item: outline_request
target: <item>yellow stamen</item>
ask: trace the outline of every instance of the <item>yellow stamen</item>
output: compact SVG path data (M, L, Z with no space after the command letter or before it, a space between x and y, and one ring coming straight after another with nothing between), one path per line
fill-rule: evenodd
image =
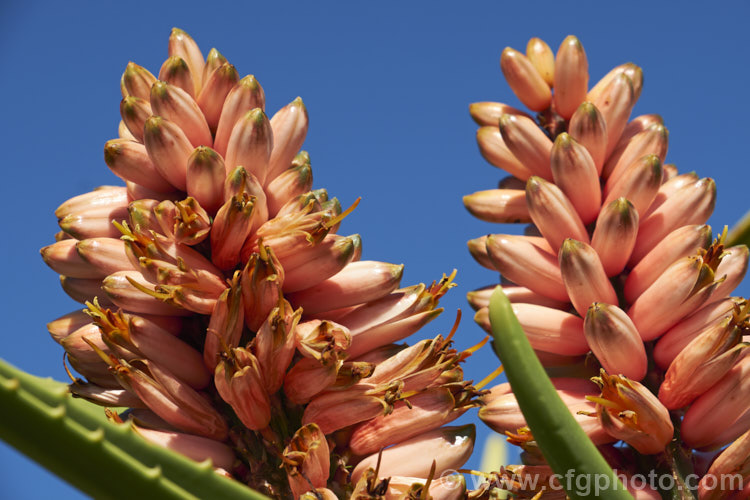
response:
M488 375L478 383L474 387L479 390L486 386L490 382L502 373L504 369L502 365L500 365Z

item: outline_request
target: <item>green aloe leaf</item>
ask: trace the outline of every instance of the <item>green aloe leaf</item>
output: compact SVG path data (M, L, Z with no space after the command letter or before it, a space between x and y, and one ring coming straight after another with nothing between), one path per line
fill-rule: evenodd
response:
M79 489L95 498L125 498L196 499L200 498L261 500L267 497L214 472L210 461L198 463L169 450L154 445L137 435L130 424L116 424L107 420L101 408L71 396L65 384L49 379L42 379L24 372L0 359L0 438Z
M495 350L504 367L509 382L529 427L547 462L559 477L562 485L571 499L587 499L624 500L633 498L624 487L597 449L575 420L559 396L535 354L512 309L511 304L499 285L491 295L489 311Z
M727 247L743 244L750 246L750 210L742 218L739 222L732 227L728 234L725 245Z

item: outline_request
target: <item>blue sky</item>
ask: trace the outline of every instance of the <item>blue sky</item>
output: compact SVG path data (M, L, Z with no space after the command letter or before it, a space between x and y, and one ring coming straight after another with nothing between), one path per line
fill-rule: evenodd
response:
M472 101L494 100L519 105L503 79L497 62L505 45L523 50L529 37L539 36L555 49L567 34L577 34L587 51L592 83L614 66L630 60L644 68L645 86L634 114L661 113L670 132L669 162L717 181L719 195L712 223L715 229L735 222L750 206L746 188L750 175L747 158L749 64L745 32L750 6L746 1L723 2L709 8L703 3L620 2L607 5L591 2L465 2L457 9L458 2L243 2L240 8L231 3L71 2L21 2L13 0L0 4L0 85L5 181L0 186L6 232L1 251L7 266L2 294L6 321L0 357L34 374L65 380L61 350L47 335L45 323L79 307L60 290L57 276L42 263L38 250L52 241L57 228L53 210L64 200L103 184L119 183L102 162L103 142L116 136L120 96L119 77L130 59L156 72L166 57L167 38L173 25L188 31L205 51L216 46L242 74L255 74L265 90L268 110L274 111L300 95L309 110L311 127L304 147L311 155L316 187L325 187L347 207L360 195L363 200L340 231L363 235L363 258L406 264L403 285L434 280L457 267L459 286L441 301L447 312L420 332L421 338L449 331L458 307L465 312L456 342L461 349L480 341L484 333L473 324L464 293L495 281L497 277L472 261L465 247L467 239L510 229L474 220L462 206L461 196L492 187L503 174L479 157L467 108ZM0 498L33 499L53 494L59 499L85 498L0 443ZM482 379L497 364L489 349L481 350L467 370L468 378ZM746 283L738 293L748 295ZM480 423L480 439L487 435Z

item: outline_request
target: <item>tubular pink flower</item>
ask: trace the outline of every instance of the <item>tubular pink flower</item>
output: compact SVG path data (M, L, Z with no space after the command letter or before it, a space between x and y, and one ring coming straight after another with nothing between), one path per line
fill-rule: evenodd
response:
M585 316L591 304L595 302L602 302L610 304L617 304L617 296L615 291L608 279L597 252L594 248L587 244L568 238L563 243L560 249L559 258L561 272L566 289L575 309L581 316Z
M366 469L377 467L378 476L382 478L399 475L427 478L432 473L434 477L441 477L446 470L458 470L469 458L473 449L475 438L475 430L473 424L457 427L445 427L426 432L410 439L401 442L380 452L369 456L360 461L352 472L352 480L357 483ZM434 464L434 471L430 472Z
M292 493L296 498L312 488L321 488L326 486L330 472L330 456L329 447L325 437L318 426L314 424L308 424L297 431L285 449L283 461Z
M595 410L595 404L585 398L598 392L596 385L586 379L570 378L551 378L552 382L563 401L589 437L596 443L601 444L614 441L612 437L606 433L598 420L587 415ZM497 432L503 434L514 433L527 425L508 383L504 383L493 387L488 394L484 395L480 398L484 405L480 407L479 414L480 419Z
M408 404L404 401L396 402L391 412L359 424L354 429L348 444L350 450L357 455L369 455L386 446L404 441L427 431L437 428L458 418L469 408L478 405L472 401L473 387L460 383L431 388L407 398Z
M695 254L701 249L707 249L711 242L711 227L706 225L687 225L679 228L671 233L657 245L633 267L625 282L624 291L626 300L631 304L652 284L664 273L668 267L681 258Z
M589 400L597 403L597 415L605 430L615 438L623 440L643 454L654 454L662 452L672 438L674 429L667 410L649 390L638 382L616 375L611 376L602 370L600 376L593 379L601 389L601 396L595 397L589 396Z
M736 305L742 307L743 301L737 298L728 298L710 302L679 322L660 337L654 349L654 360L659 367L666 370L679 353L694 339L703 332L719 323L724 319L730 317Z
M745 345L739 345L746 327L741 327L741 323L746 323L747 310L737 308L731 318L727 318L702 333L687 345L670 364L658 393L659 399L669 409L677 409L687 405L710 388L729 370L741 354Z
M554 81L554 106L557 113L565 119L569 119L581 103L586 100L588 87L588 63L584 49L579 40L571 34L562 42L555 58Z
M698 492L700 500L718 500L727 496L730 485L726 484L722 485L721 479L732 475L734 480L741 477L742 481L735 481L734 489L739 489L750 476L750 431L748 431L722 451L712 464L707 473L698 486ZM742 492L747 493L747 487Z
M705 449L720 447L734 440L750 428L750 377L750 357L743 357L715 384L706 392L696 399L685 414L682 425L682 435L685 443L694 448ZM720 407L722 411L715 411Z

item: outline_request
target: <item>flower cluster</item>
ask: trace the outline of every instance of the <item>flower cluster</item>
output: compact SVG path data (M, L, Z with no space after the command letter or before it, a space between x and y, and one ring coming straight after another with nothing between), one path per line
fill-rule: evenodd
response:
M503 288L535 352L553 377L557 390L588 434L614 466L635 474L633 454L661 455L675 438L684 451L718 449L738 439L725 453L746 442L750 423L750 359L745 348L749 330L747 300L730 296L747 271L749 249L743 245L724 248L725 234L714 236L706 223L715 205L715 181L690 173L680 174L675 166L665 163L669 136L660 116L652 114L630 117L643 85L642 70L631 62L615 67L590 89L587 57L577 37L568 36L555 54L544 41L532 37L524 54L509 47L502 52L500 67L516 97L537 116L497 102L472 103L470 113L479 125L477 139L481 153L489 163L510 173L494 188L463 197L466 208L475 216L487 222L528 224L522 234L492 234L469 241L469 251L482 266L501 273ZM479 416L495 430L513 434L512 440L525 448L528 464L543 464L507 383L491 389ZM493 286L468 293L479 325L489 330L488 302ZM703 475L706 470L696 457L696 471ZM713 465L725 463L721 455ZM599 373L590 382L584 377Z
M342 236L337 231L348 212L323 189L313 190L309 155L302 150L309 118L299 97L268 119L263 89L253 75L244 77L214 48L205 59L197 45L184 31L174 29L169 39L169 56L156 76L131 61L122 75L119 137L104 144L104 161L126 186L105 186L66 201L56 211L61 229L55 243L40 250L46 263L60 275L65 292L88 307L49 323L50 334L64 347L68 363L87 380L75 379L70 391L99 405L131 408L112 419L130 418L143 437L200 461L210 457L217 470L275 498L332 498L354 494L363 499L447 489L438 476L465 463L475 441L473 426L441 427L478 404L476 389L464 378L460 364L471 352L452 349L451 336L423 340L410 347L397 343L439 315L438 300L453 285L451 276L429 286L400 287L403 265L361 260L360 235ZM454 487L450 494L463 495L463 487Z

